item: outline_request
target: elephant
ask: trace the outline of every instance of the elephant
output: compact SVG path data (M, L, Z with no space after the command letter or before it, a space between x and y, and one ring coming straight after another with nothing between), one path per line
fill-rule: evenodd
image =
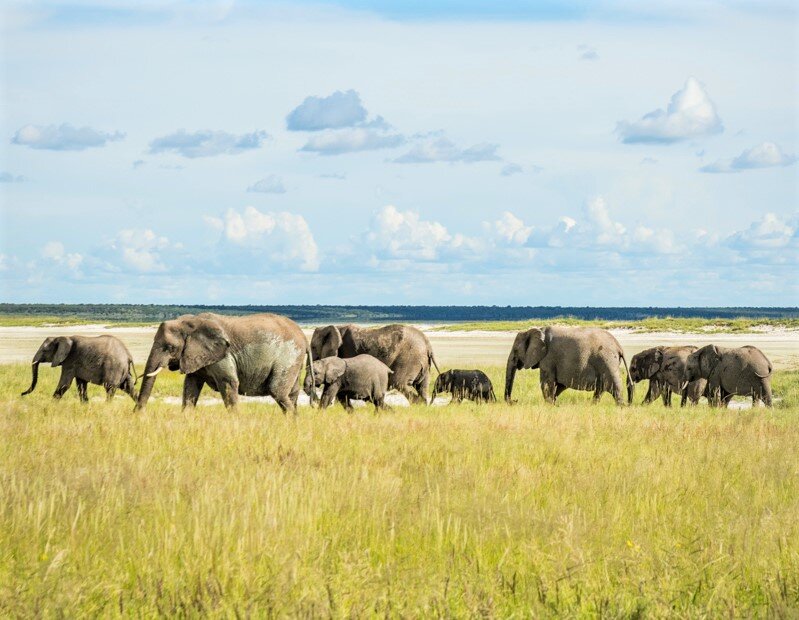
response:
M82 402L88 402L87 383L93 383L104 387L109 401L113 398L117 389L123 389L135 402L136 398L135 387L136 379L132 356L126 347L118 338L108 335L92 337L75 335L46 338L32 359L32 384L21 396L29 394L34 391L38 381L38 369L40 362L51 363L52 367L62 366L62 373L53 397L59 400L69 388L74 378L76 382L79 397Z
M331 356L350 358L360 354L370 354L388 366L393 372L389 380L389 389L397 389L413 403L420 402L428 403L428 392L431 364L439 371L432 348L426 336L418 329L411 326L394 324L381 327L365 328L349 325L320 327L314 330L311 340L311 349L314 359L320 359Z
M701 378L691 382L685 380L687 359L690 354L697 350L697 346L660 346L647 349L633 356L630 363L630 375L634 383L647 379L649 383L649 388L642 404L648 404L661 396L665 406L671 407L671 400L673 392L681 394L681 408L688 403L697 404L704 393L708 382Z
M768 407L772 406L771 376L774 366L761 350L753 346L745 346L738 348L723 348L711 344L699 349L688 356L686 366L686 379L691 382L700 379L707 379L707 396L711 406L727 406L734 395L752 396L754 406L761 399Z
M598 401L604 391L610 392L618 405L624 404L622 383L619 367L620 360L627 367L623 350L614 336L605 330L597 328L552 326L543 328L534 328L518 333L512 346L506 366L505 399L510 403L516 370L540 368L540 380L543 396L547 402L554 403L557 397L567 388L594 391L594 400ZM627 378L627 389L628 403L633 401L634 385L628 373Z
M488 376L480 370L466 370L452 369L439 374L435 382L432 394L433 400L439 392L451 392L453 402L460 403L464 398L479 402L496 402L496 398L492 384Z
M299 326L289 318L274 314L254 314L241 317L203 313L195 315L185 315L161 323L157 331L146 363L144 377L136 407L139 411L145 407L152 391L157 374L165 368L185 374L182 403L184 408L194 407L205 384L221 394L225 407L232 408L238 403L238 395L272 396L285 414L288 410L296 413L296 404L300 389L300 375L304 359L307 358L307 372L312 373L310 349L307 340Z
M305 377L304 390L310 397L314 391L314 387L324 386L319 408L325 409L337 398L347 410L352 410L350 399L366 400L373 403L376 412L382 408L388 408L385 403L385 395L388 390L389 377L392 373L391 369L379 360L369 354L361 354L351 358L342 358L331 356L313 362L313 377L309 374Z

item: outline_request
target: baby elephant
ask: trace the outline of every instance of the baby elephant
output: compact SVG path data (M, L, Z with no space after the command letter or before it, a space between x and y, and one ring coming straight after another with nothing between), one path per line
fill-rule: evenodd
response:
M103 335L95 337L74 336L48 337L42 344L34 356L32 363L32 385L21 396L31 393L37 385L39 363L48 362L54 367L62 366L61 376L53 397L59 399L69 388L73 380L76 380L79 397L83 402L87 402L87 383L99 384L105 388L108 400L112 399L117 388L124 390L136 401L135 386L133 359L128 350L120 340L110 335Z
M633 382L638 382L648 378L649 388L642 404L649 404L661 395L665 406L671 407L672 394L675 392L681 395L681 407L688 403L697 404L704 392L707 384L706 380L701 378L691 382L685 381L687 357L697 350L696 346L661 346L647 349L633 356L630 365L630 376Z
M362 354L351 358L327 357L313 362L313 372L316 386L324 386L319 408L326 409L337 398L348 411L352 409L350 399L366 400L373 403L376 410L387 407L384 400L388 387L389 375L393 372L388 366L371 355ZM311 378L309 373L305 378L304 390L310 397L312 393Z
M464 370L454 369L442 373L437 377L432 394L433 399L438 392L450 392L452 396L452 402L458 403L465 399L481 402L486 401L497 402L491 381L485 373L479 370Z
M770 408L772 404L771 376L773 368L771 363L761 350L753 346L745 346L738 348L724 348L713 345L708 345L688 355L686 367L686 380L707 379L707 399L712 406L727 406L734 395L751 396L755 406L760 399Z

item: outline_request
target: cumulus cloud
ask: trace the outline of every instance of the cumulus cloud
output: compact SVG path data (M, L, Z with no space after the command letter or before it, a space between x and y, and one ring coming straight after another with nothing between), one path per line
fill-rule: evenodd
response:
M756 146L745 150L735 158L727 159L721 159L700 168L700 171L708 173L736 173L753 169L788 166L798 161L795 155L785 153L780 146L772 142L764 142Z
M372 218L369 229L364 238L368 247L377 255L384 258L399 258L430 261L438 258L440 253L453 242L453 237L441 223L421 219L418 213L411 211L402 212L390 204L377 212Z
M169 240L165 237L158 235L150 229L122 229L108 245L110 252L115 258L115 263L120 264L124 267L135 272L146 273L153 273L166 271L166 266L161 259L161 252L171 247Z
M386 127L366 126L364 127L356 127L334 131L326 131L311 137L301 150L308 152L313 152L323 155L337 155L354 152L392 148L402 145L406 141L403 135L388 130Z
M11 143L29 147L35 149L61 151L79 151L96 147L103 147L109 142L121 140L126 136L121 132L104 132L87 126L81 127L75 127L67 123L59 125L48 125L44 126L32 125L27 125L19 129L11 139Z
M493 222L484 222L483 227L488 233L490 237L504 244L522 246L526 244L533 230L533 226L527 226L520 218L505 210L501 215L499 219Z
M241 212L229 208L223 218L205 218L207 223L221 232L221 244L223 255L220 260L223 267L226 262L230 269L252 269L255 265L264 271L277 266L283 268L316 271L320 264L318 247L306 221L302 216L287 212L262 212L249 205Z
M24 177L20 175L15 175L9 172L5 171L0 171L0 183L18 183L24 181Z
M523 168L519 164L513 163L509 163L502 167L500 172L501 176L510 176L521 173L523 172Z
M392 161L398 163L421 163L444 162L457 162L470 163L488 161L498 161L502 160L497 154L498 144L483 143L464 148L460 147L443 135L434 135L422 138L408 152Z
M289 113L286 119L287 128L291 131L317 131L327 129L335 129L355 126L364 122L367 117L367 111L362 104L359 93L351 89L345 92L337 91L327 97L309 96L302 103Z
M149 151L151 153L173 152L187 158L193 158L215 156L223 154L239 154L251 150L259 148L268 135L265 131L257 131L238 135L220 131L206 130L190 133L181 129L174 133L151 140Z
M247 192L275 194L281 194L287 192L280 177L276 175L270 175L256 182L247 188Z
M742 251L759 250L791 250L791 254L794 261L798 258L796 252L799 247L799 214L795 214L791 217L784 219L773 213L767 213L759 220L753 223L746 229L735 233L728 237L725 242L731 248Z
M645 115L638 121L620 121L617 125L616 131L622 142L630 144L635 143L669 143L723 132L723 125L714 105L700 82L695 77L689 77L683 88L673 95L666 109L657 109Z
M594 47L587 45L583 44L576 47L580 53L580 59L589 61L598 60L599 56L597 51Z
M72 272L77 272L84 260L82 255L78 253L67 253L62 242L54 241L46 244L43 248L41 254L43 258L53 263L64 266Z

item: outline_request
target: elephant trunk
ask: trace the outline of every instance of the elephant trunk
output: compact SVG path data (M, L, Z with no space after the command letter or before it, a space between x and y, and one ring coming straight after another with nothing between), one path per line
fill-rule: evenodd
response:
M158 372L162 369L161 360L156 358L152 351L148 358L142 378L142 383L141 387L135 408L137 410L142 410L146 405L150 397Z
M24 396L33 392L37 384L38 378L39 361L34 361L32 364L32 382L30 386L26 391L21 394Z
M517 366L514 356L511 354L508 360L506 368L505 391L505 398L506 402L510 403L511 399L515 375L516 374Z

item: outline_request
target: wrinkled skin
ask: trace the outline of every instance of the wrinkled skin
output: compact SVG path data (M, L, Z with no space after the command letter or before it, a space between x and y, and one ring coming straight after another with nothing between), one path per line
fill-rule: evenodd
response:
M313 393L312 385L324 387L319 407L325 409L336 399L348 410L352 410L350 399L363 400L374 404L376 413L379 409L390 409L385 403L385 395L388 390L389 376L393 373L384 363L368 354L363 354L350 358L342 358L331 356L313 362L313 377L306 375L304 389L309 396Z
M452 369L439 374L435 382L432 395L433 400L439 392L448 392L452 394L452 402L460 403L464 398L478 402L497 402L492 383L486 374L479 370L468 370Z
M553 403L562 392L569 388L594 392L594 400L598 401L603 392L609 391L619 405L623 404L623 385L619 367L620 361L627 367L623 351L617 340L606 329L552 326L541 329L535 328L518 333L512 346L506 366L505 400L510 403L516 370L540 368L540 380L543 396L547 402ZM628 402L632 402L634 385L628 374L627 381L627 392Z
M734 395L751 396L755 406L761 399L768 407L772 406L771 376L773 368L771 363L759 348L751 346L736 348L726 348L708 345L688 355L686 366L686 377L690 382L701 378L707 380L707 394L709 403L713 406L727 406Z
M62 370L58 385L53 395L54 398L60 399L75 379L79 396L82 402L88 402L87 387L88 383L101 385L105 388L108 400L112 399L117 389L121 389L136 400L133 361L131 354L120 340L110 335L88 337L76 336L47 337L34 356L32 362L32 382L30 388L21 394L25 396L35 389L38 379L38 367L40 363L50 363L54 367L61 366Z
M159 326L147 361L137 409L144 408L150 396L157 375L162 369L177 370L184 374L183 407L194 407L205 384L220 393L226 406L230 408L236 405L239 395L272 396L284 412L295 411L300 388L300 375L305 358L310 372L310 350L307 340L297 324L286 317L273 314L256 314L240 317L203 313L196 315L185 315L163 323Z
M422 402L428 403L428 388L432 365L438 368L434 358L432 348L426 336L415 327L395 324L376 328L360 328L354 325L330 326L317 328L312 335L311 348L314 359L336 356L342 358L350 358L360 354L369 354L386 364L393 372L389 380L389 389L397 389L412 403Z
M707 381L701 378L691 382L687 382L686 373L687 357L697 350L697 346L679 346L669 347L661 346L644 350L632 357L630 364L630 376L635 383L645 380L649 380L649 388L642 404L648 404L661 396L665 406L671 407L672 393L679 393L681 397L681 408L689 402L694 405L698 403L700 398L705 392Z

